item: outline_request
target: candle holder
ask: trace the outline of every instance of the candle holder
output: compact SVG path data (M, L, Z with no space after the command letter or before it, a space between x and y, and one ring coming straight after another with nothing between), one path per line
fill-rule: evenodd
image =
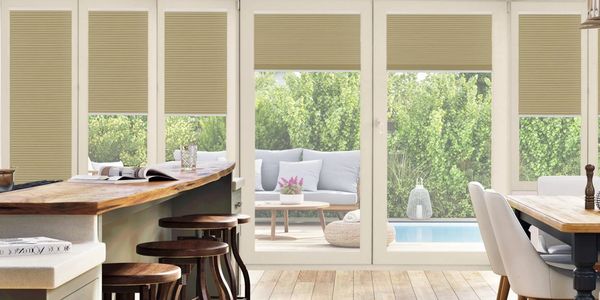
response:
M589 164L585 166L585 167L587 179L587 183L585 189L585 209L588 210L592 210L594 209L595 191L593 184L593 178L595 166Z

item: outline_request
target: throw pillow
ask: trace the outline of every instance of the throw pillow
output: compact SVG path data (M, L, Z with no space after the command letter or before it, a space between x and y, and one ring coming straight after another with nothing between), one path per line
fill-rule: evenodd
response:
M318 182L321 170L322 162L321 160L311 160L313 161L289 162L280 161L278 180L278 182L283 178L288 179L295 176L299 179L303 178L303 184L302 191L317 191ZM275 191L279 191L280 189L279 183L277 185Z

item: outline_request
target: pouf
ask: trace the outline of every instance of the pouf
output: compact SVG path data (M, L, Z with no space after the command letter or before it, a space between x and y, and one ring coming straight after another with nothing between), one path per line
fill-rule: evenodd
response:
M334 246L352 248L360 248L360 222L354 222L334 221L327 225L324 232L326 241ZM389 223L387 225L387 245L391 244L395 238L395 230L394 226Z

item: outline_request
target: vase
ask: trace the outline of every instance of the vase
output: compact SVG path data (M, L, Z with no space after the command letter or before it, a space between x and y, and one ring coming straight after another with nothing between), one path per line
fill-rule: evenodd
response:
M281 204L301 204L304 200L304 194L280 194L280 200Z

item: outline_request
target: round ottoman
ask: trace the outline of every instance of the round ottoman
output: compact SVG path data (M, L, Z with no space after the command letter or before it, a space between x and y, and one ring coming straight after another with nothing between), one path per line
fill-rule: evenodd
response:
M324 232L326 241L334 246L352 248L360 248L360 222L354 222L334 221L327 225ZM393 242L395 238L395 229L389 222L387 225L387 245Z

